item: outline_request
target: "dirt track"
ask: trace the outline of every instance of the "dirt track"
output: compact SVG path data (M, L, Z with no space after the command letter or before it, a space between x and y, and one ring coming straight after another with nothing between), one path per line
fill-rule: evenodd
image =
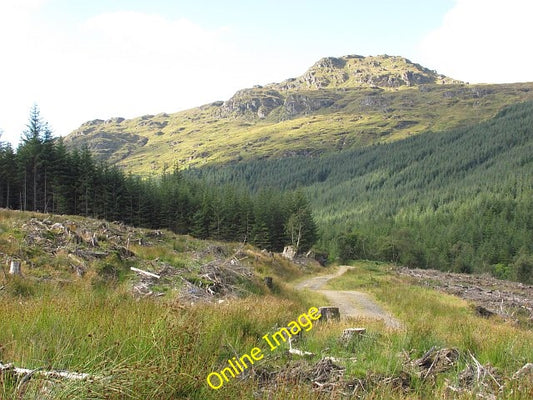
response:
M345 266L341 266L335 274L325 275L314 277L298 283L295 287L299 290L307 289L316 291L322 294L328 299L332 306L338 307L342 317L366 318L383 320L387 327L394 329L401 329L401 323L397 320L374 301L368 294L357 291L324 290L322 288L328 281L345 273L351 267Z

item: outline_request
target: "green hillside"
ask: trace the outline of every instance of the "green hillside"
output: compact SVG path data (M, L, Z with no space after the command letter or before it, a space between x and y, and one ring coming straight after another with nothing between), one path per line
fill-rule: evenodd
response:
M498 276L531 281L533 277L533 156L533 101L507 107L491 120L469 127L437 133L428 133L396 142L329 154L312 158L297 156L276 160L259 160L223 167L204 168L188 172L206 177L214 182L248 186L254 190L269 187L285 190L301 188L307 192L314 208L314 215L322 229L322 246L340 258L369 258L400 262L405 265L480 272L489 271Z
M296 399L309 400L337 398L382 399L503 398L517 400L529 400L533 384L529 364L533 356L533 333L525 311L509 320L502 316L480 317L472 303L416 282L391 265L372 262L358 262L349 272L329 282L329 290L363 291L402 322L402 329L391 329L378 319L362 317L313 322L304 315L314 307L330 304L317 292L294 290L295 280L309 279L323 268L311 264L293 263L276 254L268 254L248 245L197 240L165 230L149 230L89 218L0 210L0 255L3 261L20 261L22 275L13 275L4 270L0 277L0 399L30 400L253 399ZM517 298L530 305L531 289L523 285L489 281L462 286L469 289L489 288L514 295L497 306L503 313L517 309ZM297 320L302 326L300 338L291 345L309 354L305 357L289 352L289 344L282 341L270 351L263 337L271 337ZM223 381L206 379L213 373L222 373L229 365L255 349L262 355L250 362ZM349 339L341 339L345 328L364 327L365 333ZM271 289L264 282L265 275L274 278Z
M178 163L182 166L198 166L268 157L281 158L294 155L313 156L334 150L345 150L398 140L430 130L437 131L478 123L494 116L503 106L533 98L533 83L494 85L470 85L445 77L401 57L381 56L371 57L347 56L339 58L325 58L320 60L301 76L278 83L241 90L230 99L173 114L148 115L128 120L117 118L87 122L64 139L67 146L80 148L85 145L99 158L119 165L134 173L144 175L157 175L166 168Z
M315 217L321 227L320 249L329 252L331 259L366 258L397 262L412 266L483 272L525 281L530 281L532 220L531 111L533 96L533 83L490 85L469 85L438 74L401 57L381 56L373 57L348 56L321 59L302 76L281 82L238 91L231 99L170 115L145 116L130 120L89 121L65 139L66 146L87 147L94 155L142 176L156 176L175 165L194 168L194 174L206 176L214 182L248 186L255 190L268 187L285 190L303 188L313 203Z

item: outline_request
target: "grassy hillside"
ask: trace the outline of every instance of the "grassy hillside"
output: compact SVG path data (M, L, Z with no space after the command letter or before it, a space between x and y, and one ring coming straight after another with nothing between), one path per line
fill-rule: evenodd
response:
M163 231L149 231L84 218L0 211L0 240L3 259L22 259L23 277L15 277L4 273L0 285L0 363L36 370L24 380L8 368L0 370L0 399L214 399L225 398L314 399L338 397L343 393L354 393L358 398L439 399L446 394L461 398L472 398L476 393L501 395L511 399L527 399L532 388L527 374L514 375L526 362L533 359L533 336L529 329L495 318L487 319L476 316L473 309L462 300L424 288L394 273L390 266L371 263L358 264L356 273L331 283L349 289L360 289L360 281L373 282L371 292L402 320L405 329L390 331L380 321L358 320L315 324L298 343L299 348L316 354L305 360L288 354L286 344L271 352L244 373L213 391L205 381L209 373L223 369L228 359L248 352L255 346L261 346L261 336L275 331L323 300L308 292L300 295L284 283L312 271L249 247L200 241ZM91 379L78 381L53 377L45 378L40 374L50 370L90 373ZM343 328L364 325L368 333L352 342L338 341ZM128 269L133 265L161 275L159 281L141 278ZM434 354L438 368L429 369L417 362L426 353ZM496 383L487 375L472 376L473 357L481 363L481 371L489 371ZM95 248L85 237L84 231L97 233L99 245ZM267 289L260 278L265 275L274 276L274 290ZM448 360L436 357L447 349L458 357ZM70 227L70 234L59 226ZM230 281L238 273L238 281Z
M285 157L294 155L315 156L324 152L357 148L372 144L390 142L431 130L439 131L480 122L492 117L505 105L533 98L533 84L470 85L439 75L403 58L386 56L370 57L348 56L340 58L326 58L319 61L300 77L273 84L238 91L232 98L174 114L148 115L129 120L118 119L88 121L64 140L67 145L75 147L86 145L98 157L120 165L137 174L145 175L158 174L164 169L178 163L183 166L196 166L269 157Z
M190 172L208 177L214 182L248 186L255 190L272 187L284 190L300 187L307 192L313 204L315 217L322 228L324 247L328 247L333 254L340 255L339 238L347 241L348 258L376 258L400 262L411 266L428 267L466 271L490 271L506 277L516 276L514 269L518 260L525 269L523 280L533 280L531 268L533 217L533 103L528 102L503 109L494 119L471 127L436 133L428 133L392 143L324 155L311 159L299 155L281 160L259 160L225 167L205 168Z
M98 375L93 383L35 379L24 383L0 369L0 399L85 399L216 398L205 382L206 375L232 353L233 348L248 352L258 332L267 332L277 321L288 320L310 306L311 299L304 299L281 283L318 269L313 262L307 266L294 264L276 255L264 254L250 246L197 240L166 231L139 229L119 224L73 216L61 216L0 210L0 255L2 264L0 288L0 364L11 362L17 367L75 371ZM12 259L22 263L22 277L8 275L7 266ZM132 267L160 275L159 279L150 278L132 271ZM273 290L268 289L263 282L264 275L275 277ZM231 391L238 393L249 390L250 385L237 383ZM268 314L260 305L269 303Z

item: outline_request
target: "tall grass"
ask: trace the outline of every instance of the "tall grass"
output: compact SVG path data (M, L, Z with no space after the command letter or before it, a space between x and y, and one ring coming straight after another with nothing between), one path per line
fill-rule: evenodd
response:
M371 293L404 324L404 328L397 331L387 330L377 322L361 320L351 321L355 324L366 326L368 331L364 338L351 348L357 356L357 362L347 367L356 376L363 377L370 371L393 375L403 368L407 355L412 359L420 357L434 345L438 348L453 347L459 350L461 357L456 367L448 373L444 374L433 384L420 384L416 396L407 398L445 397L444 380L455 382L459 373L470 360L470 353L482 364L489 364L495 367L508 379L525 364L533 361L533 331L497 317L488 319L477 316L469 303L457 297L441 293L426 287L418 286L385 271L390 271L390 266L363 262L358 264L347 275L330 282L330 287L345 290L363 290ZM507 391L504 398L527 398L532 393L517 390ZM339 353L344 350L339 345Z
M276 390L260 392L254 380L237 377L215 391L206 384L207 374L225 368L228 359L249 352L253 347L262 346L261 337L276 330L306 310L310 303L320 301L318 297L309 300L280 283L281 297L271 295L250 297L217 304L183 304L170 299L133 299L126 283L110 286L95 286L86 280L63 286L41 283L27 296L0 292L0 359L28 368L63 369L94 374L95 382L55 382L51 384L36 377L19 389L18 383L5 376L0 380L0 398L107 399L196 399L251 398L256 394L260 398L291 399L341 398L341 388L330 397L316 392L306 383L279 382ZM346 279L365 287L372 276L379 283L369 286L376 297L404 323L405 328L398 331L389 330L379 321L357 319L331 324L316 323L296 346L316 354L312 362L324 356L332 356L343 359L347 379L363 379L371 374L395 377L404 367L406 353L412 358L419 357L432 346L458 348L465 356L470 350L481 363L491 363L508 376L533 358L533 333L497 319L483 319L475 316L467 302L401 281L396 278L360 267ZM363 398L437 398L445 396L444 379L454 382L467 360L463 357L455 368L432 383L412 380L410 393L403 393L378 385L365 394ZM254 367L278 370L293 362L286 352L287 344L272 352L264 351L265 357ZM362 325L368 332L359 340L347 345L339 341L342 329ZM525 398L522 392L516 391L510 398ZM349 289L350 283L338 281L344 288ZM6 283L9 288L15 280Z
M81 283L60 289L51 286L29 297L5 295L0 298L0 358L26 368L39 368L85 372L107 379L96 379L95 384L64 382L53 386L53 399L105 398L110 399L164 399L187 398L195 399L220 398L220 394L240 396L251 384L235 380L216 392L208 387L205 380L209 372L221 370L230 358L248 352L259 344L262 336L282 321L288 321L303 311L300 303L271 296L260 297L256 296L219 304L184 305L171 301L159 301L151 299L135 300L124 286L105 289L101 287L95 289L87 284ZM0 386L0 399L16 395L15 384L10 385L4 380ZM35 384L37 394L39 385Z

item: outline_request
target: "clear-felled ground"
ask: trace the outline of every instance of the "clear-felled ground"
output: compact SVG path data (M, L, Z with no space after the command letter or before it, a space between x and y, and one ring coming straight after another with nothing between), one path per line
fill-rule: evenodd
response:
M533 322L533 286L515 282L496 279L487 275L471 275L430 270L402 268L396 271L399 275L412 277L418 283L465 299L474 303L477 312L482 316L489 317L493 314L497 314L505 318L532 326Z

